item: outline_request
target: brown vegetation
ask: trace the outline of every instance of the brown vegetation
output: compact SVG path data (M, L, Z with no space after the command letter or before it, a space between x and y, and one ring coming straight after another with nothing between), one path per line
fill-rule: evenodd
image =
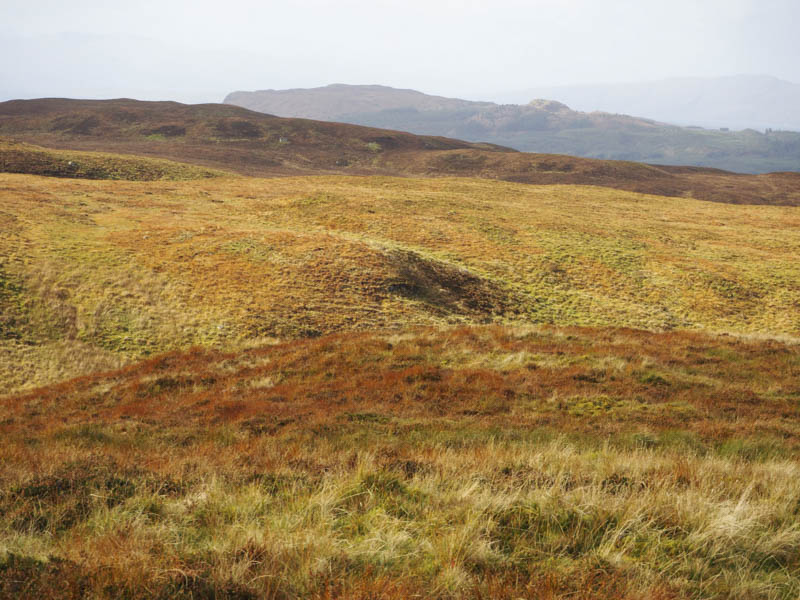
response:
M237 423L242 427L304 429L368 411L377 419L436 421L458 419L476 426L535 428L549 426L562 433L575 432L605 435L645 430L652 433L679 429L696 435L699 442L714 443L737 437L762 436L779 439L784 452L800 452L799 404L800 348L795 344L683 332L664 333L592 328L553 329L545 326L521 328L493 327L350 334L276 344L237 353L197 349L160 356L115 372L88 376L3 400L5 432L13 431L18 424L36 431L80 425L114 423L134 418L157 428Z
M687 333L654 334L624 329L471 327L337 335L228 353L199 349L160 356L115 372L92 375L0 401L0 594L11 597L116 598L569 598L600 599L757 598L790 600L800 591L800 529L797 523L800 353L796 345Z
M153 354L196 344L233 348L263 337L287 339L345 331L416 325L547 322L561 324L671 329L684 328L778 336L800 336L800 265L796 260L800 245L795 208L735 206L577 186L531 186L482 180L339 177L260 179L223 177L176 182L93 181L2 174L0 258L0 382L8 390L41 385Z
M130 100L92 101L49 99L0 103L0 135L55 148L100 151L152 156L229 170L248 175L268 176L334 173L480 177L526 183L594 185L667 196L687 196L710 201L751 204L800 205L800 174L741 175L707 168L655 166L626 162L585 159L565 156L519 153L497 146L343 124L273 117L228 105L183 105L172 102L142 102Z

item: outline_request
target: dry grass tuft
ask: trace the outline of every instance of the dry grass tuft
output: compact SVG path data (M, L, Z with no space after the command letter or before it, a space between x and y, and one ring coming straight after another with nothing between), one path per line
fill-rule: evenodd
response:
M800 351L796 345L693 333L650 333L637 330L490 326L334 335L227 353L201 349L158 356L122 370L73 380L0 401L0 596L60 597L383 598L431 597L440 598L795 598L800 592L800 496L798 390Z

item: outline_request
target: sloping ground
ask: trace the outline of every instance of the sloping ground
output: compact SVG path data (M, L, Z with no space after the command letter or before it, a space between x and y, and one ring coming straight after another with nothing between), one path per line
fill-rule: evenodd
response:
M598 326L621 325L650 329L699 329L776 336L800 336L800 216L795 208L739 206L643 195L595 187L559 186L542 187L474 179L428 179L340 177L257 179L233 177L181 182L88 181L2 174L0 186L0 380L6 390L28 387L123 364L137 357L196 344L232 347L263 338L312 337L339 331L418 325L541 322Z
M344 334L229 353L200 350L163 355L116 372L97 374L0 401L0 596L19 598L410 598L542 598L653 600L701 598L791 599L800 595L800 469L800 349L795 345L693 333L649 333L631 330L493 326Z
M55 150L7 140L0 138L0 172L38 175L67 178L104 179L140 181L167 180L184 180L217 177L225 173L191 165L162 160L111 154Z
M160 157L252 175L265 176L335 173L409 175L432 177L453 175L478 177L536 184L586 184L670 196L686 196L726 203L800 205L800 174L741 175L703 168L651 166L628 162L583 159L565 156L518 153L501 147L336 123L277 118L228 105L184 105L168 102L142 102L130 100L90 101L47 99L0 103L0 135L55 148L111 152Z

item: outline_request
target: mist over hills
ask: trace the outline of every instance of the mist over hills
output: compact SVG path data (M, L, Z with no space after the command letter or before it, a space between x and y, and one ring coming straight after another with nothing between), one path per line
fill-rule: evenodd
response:
M800 130L800 85L766 75L739 75L714 78L673 78L655 81L608 84L591 84L550 87L538 87L500 95L496 99L501 102L523 103L534 97L546 97L566 103L577 110L586 111L595 110L648 116L658 120L679 125L739 129L777 129Z
M783 131L764 133L752 129L736 132L676 126L648 119L604 112L579 112L558 101L537 99L524 104L503 105L427 95L413 90L398 90L383 86L356 86L337 84L320 88L234 92L225 97L225 103L279 116L323 119L430 135L446 136L465 140L490 142L529 152L569 154L582 157L712 167L735 171L756 173L800 170L800 134Z

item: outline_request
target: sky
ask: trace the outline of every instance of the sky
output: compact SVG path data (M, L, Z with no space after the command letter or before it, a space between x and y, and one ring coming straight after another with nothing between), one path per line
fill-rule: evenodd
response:
M764 74L800 83L800 44L796 30L800 17L799 0L309 0L137 0L133 3L102 0L0 0L0 100L49 96L93 98L127 97L217 103L230 91L320 86L331 83L382 84L451 96L490 100L500 93L536 87L588 83L644 81L687 76L710 77L743 74Z

